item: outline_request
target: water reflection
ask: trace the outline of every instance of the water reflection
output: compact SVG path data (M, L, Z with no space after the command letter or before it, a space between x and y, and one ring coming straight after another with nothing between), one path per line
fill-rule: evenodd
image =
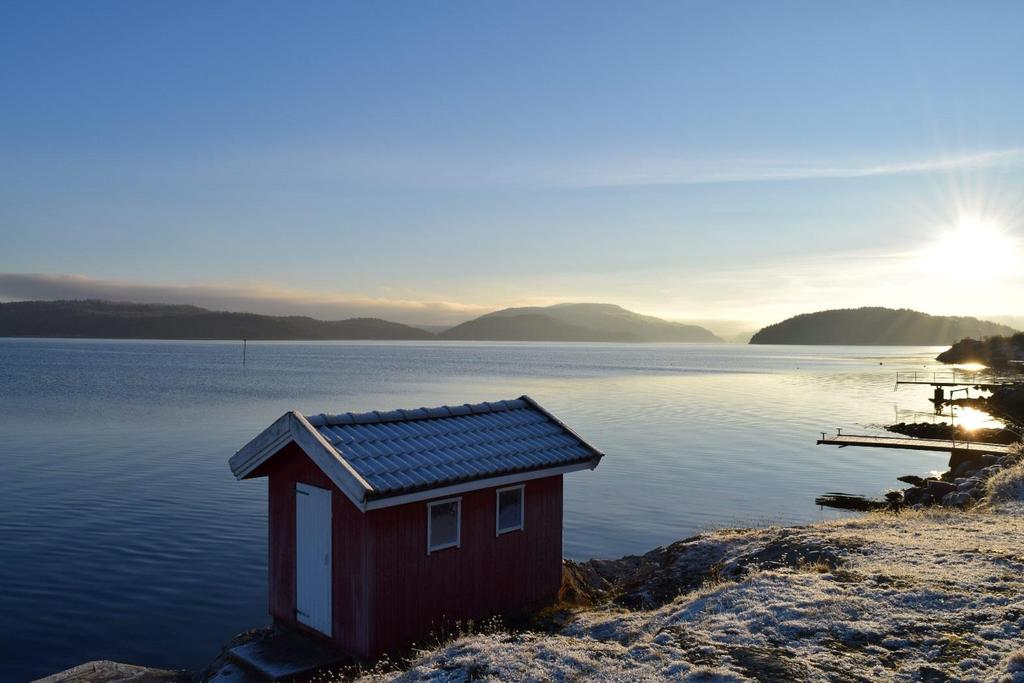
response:
M952 407L951 423L956 425L956 427L969 431L974 431L978 429L999 429L1003 427L1003 423L984 412L973 407L957 406Z
M263 482L234 482L225 461L237 448L287 410L342 412L495 400L529 393L609 454L598 469L566 478L564 552L572 559L638 553L715 526L802 522L843 515L814 507L813 498L826 489L879 494L903 474L928 472L946 463L943 454L846 449L841 451L814 446L816 433L839 426L870 432L891 421L897 403L927 407L928 387L892 388L896 367L936 368L934 348L794 347L715 345L324 343L250 343L245 368L233 343L0 340L0 555L0 638L10 653L0 663L0 680L25 680L88 660L107 658L170 667L202 667L229 636L265 621L266 491Z

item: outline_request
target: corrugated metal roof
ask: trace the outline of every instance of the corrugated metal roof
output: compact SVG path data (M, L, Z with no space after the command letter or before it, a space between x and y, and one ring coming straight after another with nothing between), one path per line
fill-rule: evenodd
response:
M323 414L305 417L309 423L372 488L374 497L438 487L465 481L598 460L603 455L527 396L518 399L488 403L363 413Z

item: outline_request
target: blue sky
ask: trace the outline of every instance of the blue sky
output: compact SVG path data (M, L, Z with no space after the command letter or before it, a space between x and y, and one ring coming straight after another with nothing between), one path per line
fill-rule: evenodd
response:
M1024 283L1012 258L998 271L937 296L934 282L965 270L929 257L962 253L977 261L988 250L1015 255L1024 224L1023 3L882 2L450 3L2 3L0 12L0 298L98 295L327 316L370 314L422 323L452 322L495 307L563 301L606 301L674 319L731 319L755 325L804 311L845 305L909 306L937 313L1015 315Z

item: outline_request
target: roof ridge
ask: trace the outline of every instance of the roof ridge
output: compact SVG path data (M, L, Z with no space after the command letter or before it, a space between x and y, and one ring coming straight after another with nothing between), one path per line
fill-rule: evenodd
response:
M371 411L360 413L349 412L334 414L321 414L304 416L314 427L373 424L393 422L404 422L427 419L438 419L513 410L530 407L530 400L525 395L518 398L472 404L467 403L454 406L444 405L431 408L399 409L387 411Z

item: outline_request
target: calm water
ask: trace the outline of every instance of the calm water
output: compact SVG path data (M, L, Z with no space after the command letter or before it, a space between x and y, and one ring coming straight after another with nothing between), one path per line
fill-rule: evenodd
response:
M234 482L225 461L235 450L289 408L311 413L426 406L510 398L529 393L608 453L598 470L566 477L565 554L571 558L610 557L639 552L717 526L809 521L832 515L813 506L814 495L831 489L876 494L896 484L895 476L944 467L945 455L815 447L817 432L840 426L869 430L928 408L926 389L892 391L895 369L932 367L937 348L775 347L708 345L320 343L252 343L243 369L238 344L0 339L0 656L0 680L24 680L92 659L106 658L158 666L200 668L215 656L220 644L241 630L265 623L266 493L263 480Z

